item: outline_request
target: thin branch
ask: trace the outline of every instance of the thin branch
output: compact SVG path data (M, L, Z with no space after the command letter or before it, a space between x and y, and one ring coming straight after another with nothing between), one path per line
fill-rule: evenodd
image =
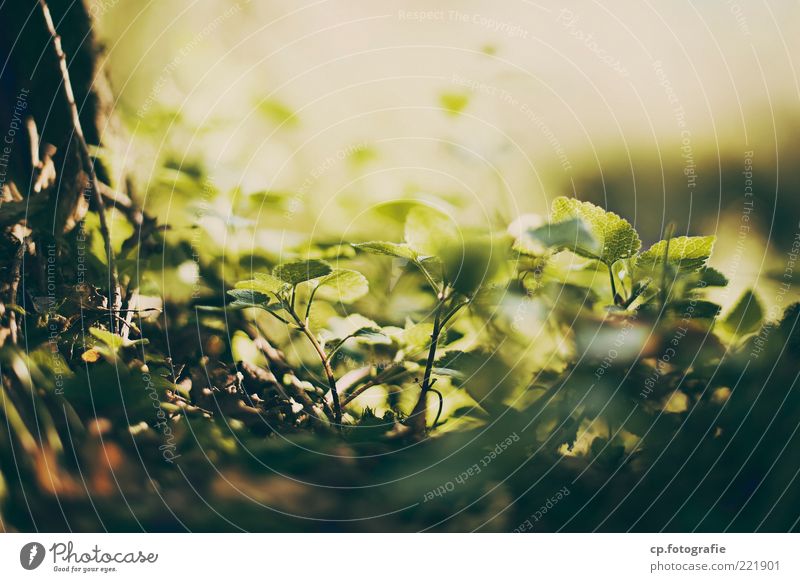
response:
M20 243L15 253L12 268L12 277L9 292L9 301L12 306L16 306L19 285L21 280L21 268L27 241L23 239ZM15 345L18 341L18 327L16 317L16 313L13 309L9 311L9 327L12 341Z
M39 155L39 136L37 127L35 121L31 115L26 118L26 128L28 133L31 164L33 168L37 168L40 166L41 162Z
M462 308L466 306L471 302L468 298L467 300L460 303L451 308L451 310L444 317L441 323L441 326L444 327Z
M305 335L317 353L322 363L328 382L333 404L334 418L337 429L341 431L342 421L342 411L335 376L328 357L324 349L309 328L300 318L292 308L289 313L295 320L299 330Z
M438 341L442 328L441 324L442 312L447 300L444 296L444 292L439 295L439 302L436 309L433 328L430 338L431 340L419 397L414 407L410 416L414 432L420 435L425 433L427 429L426 415L427 407L427 395L431 385L431 376L436 354Z
M616 288L615 280L612 267L609 263L607 266L611 288L612 296L612 301L614 305L620 305L620 298L618 294Z
M305 311L304 321L307 325L309 320L311 307L315 296L316 291L319 289L320 285L316 285L311 291L308 299Z
M65 94L68 106L70 110L74 135L78 144L82 164L89 178L90 190L96 194L94 198L99 217L100 231L104 241L108 264L109 274L108 307L112 310L117 310L121 305L121 296L115 259L105 209L104 199L99 193L100 189L94 166L82 128L67 66L66 56L62 49L61 38L57 32L46 0L39 0L39 4L58 59ZM112 331L116 331L115 319L110 318L110 326Z
M441 392L434 388L429 387L429 391L433 392L438 396L439 402L438 411L431 428L435 429L437 426L443 410L443 396Z
M421 270L423 274L426 278L431 287L437 296L441 294L442 291L440 290L439 286L432 276L425 267L420 261L414 260L414 264Z
M336 344L333 349L329 352L328 357L332 361L334 357L338 352L344 345L346 341L355 337L356 337L356 332L348 335L343 338L338 342Z

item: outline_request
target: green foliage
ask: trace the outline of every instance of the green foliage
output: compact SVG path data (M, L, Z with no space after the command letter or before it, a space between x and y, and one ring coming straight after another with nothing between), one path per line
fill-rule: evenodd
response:
M575 252L584 256L599 260L609 266L618 260L634 256L639 250L641 243L638 235L632 225L626 220L589 202L584 202L574 199L563 197L559 197L554 200L552 205L551 220L555 223L563 222L572 219L582 219L586 224L587 228L599 245L596 249L588 249L581 246L575 246Z
M663 265L666 258L666 263L682 271L695 271L703 268L712 253L715 236L682 236L667 240L663 240L656 243L647 250L639 255L638 263L642 268L653 269L658 265Z
M585 472L622 486L657 464L663 452L674 466L699 445L681 426L693 426L694 435L734 432L756 400L748 386L762 386L775 357L800 358L796 309L788 309L780 324L766 321L766 308L751 290L721 315L711 289L727 285L727 277L709 266L714 237L669 237L640 253L639 236L627 220L588 203L558 197L548 223L535 216L520 217L506 232L460 228L457 217L416 201L381 209L395 241L374 240L346 245L341 240L299 241L290 260L276 264L275 254L254 252L236 258L234 269L204 258L198 265L209 288L190 309L167 307L168 337L159 317L135 319L126 333L111 332L103 293L91 287L57 304L54 311L34 304L35 317L41 317L41 343L57 326L57 358L45 342L27 356L4 354L1 362L20 387L37 386L42 402L31 408L26 389L6 392L0 412L30 459L36 455L37 417L57 452L59 438L88 442L94 417L110 420L109 442L134 442L125 451L131 460L143 449L179 455L185 472L209 460L248 481L266 464L320 483L362 483L373 478L392 483L417 468L445 463L443 483L465 469L447 464L451 454L469 466L491 451L502 450L485 470L485 477L523 491L543 473L539 458L559 468L558 483L573 481ZM436 485L413 481L390 490L411 507ZM475 478L464 485L464 495L479 497L487 484ZM165 479L161 457L143 460L151 474ZM176 268L193 256L185 249L173 249ZM701 437L702 447L724 446L724 439ZM214 498L222 485L214 480L203 494ZM27 305L18 316L34 321ZM769 383L790 384L784 375ZM337 461L349 455L348 470ZM780 427L796 428L796 418ZM408 446L426 438L425 447ZM384 504L372 498L365 507Z
M764 314L764 310L759 299L752 290L746 290L739 299L733 308L722 321L723 326L728 330L737 335L744 335L757 331L763 322Z
M602 254L602 246L589 229L585 221L581 218L576 218L541 226L527 231L524 235L546 246L558 250L569 250L583 256L598 257Z
M383 255L413 261L417 261L420 255L408 245L404 244L379 241L373 241L352 245L357 249L372 254Z
M269 296L264 293L250 289L240 287L239 285L246 285L252 283L252 281L237 283L237 288L228 291L228 295L233 299L228 305L232 307L255 307L266 306L270 301Z
M445 246L458 241L461 236L457 225L453 219L440 210L427 206L416 206L410 210L406 218L404 235L406 244L420 255L437 256Z
M244 290L258 293L265 296L278 293L285 289L287 286L286 282L279 278L265 273L255 273L253 279L237 282L235 288L238 290Z
M331 266L326 262L319 260L295 260L279 264L274 268L273 275L288 284L294 286L300 283L329 275L332 271Z
M441 107L451 115L459 115L468 104L469 102L469 95L462 93L444 93L440 95L439 100Z
M316 297L329 301L344 303L351 303L359 299L368 293L369 289L369 285L367 279L360 273L356 271L348 269L336 269L318 279L315 291Z

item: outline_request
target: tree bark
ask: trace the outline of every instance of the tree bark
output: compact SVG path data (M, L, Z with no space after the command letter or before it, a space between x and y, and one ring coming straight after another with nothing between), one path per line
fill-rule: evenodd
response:
M21 305L30 313L29 299L47 295L47 249L56 248L56 260L68 264L75 252L69 235L100 195L91 191L82 141L89 145L100 145L120 130L111 114L113 100L107 77L97 66L103 50L96 38L88 5L82 0L50 0L47 5L63 51L82 135L77 132L54 39L45 19L42 5L36 0L18 0L0 5L0 230L0 291L1 345L10 337L15 340L16 314L8 306ZM74 284L70 276L63 278L59 268L60 285ZM97 165L98 178L108 182L105 170Z

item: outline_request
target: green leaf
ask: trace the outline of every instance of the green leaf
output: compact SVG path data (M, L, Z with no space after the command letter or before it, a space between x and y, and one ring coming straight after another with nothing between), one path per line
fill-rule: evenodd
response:
M452 378L455 385L459 385L468 376L457 368L462 367L469 371L473 371L480 366L480 354L458 350L452 350L446 352L435 360L433 371L438 375L448 376Z
M583 219L576 218L552 224L543 225L537 228L529 230L523 235L546 246L560 250L569 250L583 256L599 257L603 249L600 244L590 231Z
M118 335L97 327L91 327L89 330L91 336L109 348L114 354L124 347L129 347L137 345L146 345L149 341L146 339L132 340L124 338Z
M411 320L407 320L404 329L398 338L404 346L409 354L414 355L421 355L423 351L429 346L433 329L433 324L425 322L414 324Z
M743 335L757 331L763 322L764 310L759 300L752 290L746 290L740 298L737 303L724 319L722 323L726 329L738 335Z
M405 228L405 241L414 250L423 255L437 255L446 244L451 244L455 241L460 239L460 233L457 225L447 214L429 206L418 206L411 209L406 217Z
M372 254L390 256L415 261L418 259L419 254L407 245L381 241L372 241L353 245L355 249Z
M258 104L258 110L267 118L278 124L290 126L294 126L298 124L299 120L295 113L285 104L275 99L265 99Z
M444 93L440 95L439 100L441 107L446 110L448 114L455 116L461 113L464 108L469 104L469 95L465 93Z
M352 314L344 318L338 317L332 317L328 323L328 329L324 330L321 335L324 343L329 344L336 340L340 340L351 337L358 337L376 343L390 343L389 338L381 332L380 326L373 321L359 314Z
M368 343L375 343L388 344L392 341L384 334L383 334L379 328L369 327L362 327L352 334L353 337L368 341Z
M228 303L228 307L261 307L266 306L269 302L270 297L263 293L250 289L246 289L236 288L238 289L229 290L227 293L233 300Z
M609 266L617 260L635 255L640 250L641 242L633 226L626 220L589 202L585 202L564 197L559 197L554 200L552 205L551 222L558 223L578 218L583 220L594 238L598 244L599 252L589 252L589 248L577 247L575 252L589 258L597 259Z
M234 287L237 289L254 291L266 295L280 292L287 286L285 282L271 275L264 273L255 273L254 279L237 282Z
M511 249L523 255L537 258L548 253L545 245L531 237L528 232L536 229L545 224L545 219L541 216L537 214L522 214L509 224L506 232L515 240Z
M692 237L682 236L670 239L668 251L666 240L659 241L639 256L638 264L646 268L652 269L657 265L663 263L665 250L667 253L667 263L677 266L679 271L686 272L696 271L704 267L711 254L715 240L715 236L698 236Z
M273 275L279 279L293 286L303 282L319 278L327 275L332 272L332 268L327 262L320 260L313 259L311 260L296 260L290 261L280 264L273 269Z
M367 280L364 275L356 271L347 269L337 269L319 279L315 296L330 301L345 303L351 303L367 294L369 290L369 285Z
M708 267L700 270L700 280L708 286L724 287L728 285L729 281L725 275L719 271L713 268Z

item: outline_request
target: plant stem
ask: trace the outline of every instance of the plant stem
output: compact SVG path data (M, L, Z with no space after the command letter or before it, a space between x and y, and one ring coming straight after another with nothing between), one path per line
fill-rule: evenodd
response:
M439 422L443 408L443 396L441 392L434 388L429 387L429 391L435 393L438 397L439 402L437 414L432 425L432 429L436 428Z
M663 312L668 299L668 294L666 286L669 251L670 243L674 233L674 224L670 223L667 227L666 232L666 242L662 260L661 285L660 295L661 303L661 311Z
M311 291L306 305L304 321L308 323L310 317L310 313L312 305L316 292L320 285L316 285Z
M342 412L337 389L336 381L329 358L324 349L309 328L300 318L293 308L290 313L294 319L299 329L306 337L312 345L317 353L322 363L331 393L333 403L334 419L337 430L341 430L342 416Z
M423 274L434 292L437 296L443 293L443 289L441 292L438 285L426 268L420 261L415 260L414 263L420 270Z
M420 394L418 400L413 409L410 417L412 430L415 434L420 435L424 434L427 429L426 415L427 409L427 397L431 384L431 378L432 370L435 359L438 341L442 328L442 313L446 302L445 293L441 293L435 314L434 325L431 335L431 341L422 382Z
M612 299L614 306L619 304L615 281L612 266L607 264L608 269L612 295Z

